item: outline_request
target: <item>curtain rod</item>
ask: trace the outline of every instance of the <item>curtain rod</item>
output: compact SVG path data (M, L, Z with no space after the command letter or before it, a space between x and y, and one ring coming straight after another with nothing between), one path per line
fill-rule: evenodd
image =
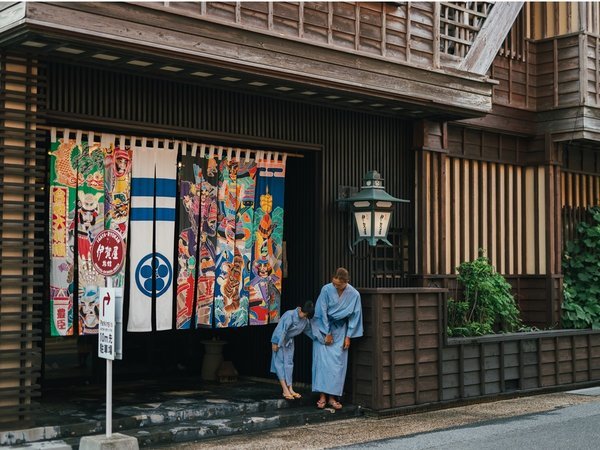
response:
M102 135L114 136L115 140L130 141L131 146L131 139L147 141L158 143L172 143L181 144L182 154L186 156L188 147L193 157L199 147L202 154L207 148L210 155L218 152L219 158L226 151L228 158L235 153L236 159L240 159L242 153L246 153L246 160L250 153L277 154L287 157L300 158L304 158L303 154L291 153L284 151L272 150L247 149L234 146L208 144L165 138L153 138L149 137L128 135L119 133L96 132L89 130L72 129L63 127L54 127L46 125L38 125L38 129L49 131L54 131L64 133L68 131L70 135L75 132L75 140L80 142L84 135L87 137L91 136L94 142L102 143L100 140Z

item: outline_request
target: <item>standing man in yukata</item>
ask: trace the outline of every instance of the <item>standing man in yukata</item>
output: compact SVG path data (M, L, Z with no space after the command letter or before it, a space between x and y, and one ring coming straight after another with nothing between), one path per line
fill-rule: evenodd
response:
M316 406L322 410L327 404L337 410L343 407L336 398L342 395L347 368L350 339L363 336L362 312L360 295L356 289L349 284L349 272L344 268L338 268L332 278L332 282L323 287L316 303L314 317L311 323L311 330L313 343L312 390L321 394Z

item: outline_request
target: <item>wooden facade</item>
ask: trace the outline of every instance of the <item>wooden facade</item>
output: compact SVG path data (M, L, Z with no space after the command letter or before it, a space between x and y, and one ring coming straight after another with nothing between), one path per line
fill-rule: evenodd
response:
M35 61L28 58L9 56L0 52L0 252L0 422L15 421L32 413L32 400L39 395L39 382L42 354L39 345L42 336L41 321L41 306L43 299L45 241L43 224L45 173L42 163L45 159L45 151L38 146L40 136L38 110L40 106L39 91L42 81L36 69Z
M423 289L417 300L407 291L375 309L365 301L365 317L390 317L383 329L368 325L370 345L391 345L395 374L367 395L383 409L510 391L514 386L514 362L528 374L534 353L538 362L536 374L519 382L523 390L535 380L539 387L568 378L582 382L578 359L570 376L563 374L565 347L571 339L571 356L581 354L580 335L516 339L521 343L442 343L443 290L455 291L455 267L483 251L512 285L526 322L541 328L559 325L562 293L561 251L580 221L586 220L586 207L600 203L600 40L597 3L559 3L447 2L264 2L60 3L10 2L0 5L2 159L0 169L2 256L1 332L19 336L0 350L11 356L0 371L9 400L0 410L26 412L37 389L43 310L47 306L43 267L47 262L47 239L38 237L47 227L47 207L39 195L44 185L46 127L53 126L184 139L292 152L305 156L291 163L285 201L303 208L286 216L289 274L285 308L314 295L336 265L350 268L355 286L367 289L410 287ZM357 184L366 170L379 169L389 193L412 202L397 209L391 231L393 247L348 252L350 218L334 204L341 191ZM243 351L229 355L244 374L264 376L270 353L257 350L252 360L243 356L266 343L271 327L253 333L245 329L229 337ZM352 382L364 387L375 369L390 353L362 356ZM310 347L302 346L297 353L302 382L310 379ZM480 371L489 357L508 370L488 375ZM454 369L476 364L484 364L463 380ZM588 338L588 362L596 356L596 335ZM546 352L559 354L546 367Z
M352 347L353 375L353 401L379 415L410 411L416 409L508 395L520 395L552 389L594 385L600 380L600 332L589 330L567 330L518 333L472 338L445 338L445 290L432 288L407 288L403 289L361 289L364 311L365 337Z

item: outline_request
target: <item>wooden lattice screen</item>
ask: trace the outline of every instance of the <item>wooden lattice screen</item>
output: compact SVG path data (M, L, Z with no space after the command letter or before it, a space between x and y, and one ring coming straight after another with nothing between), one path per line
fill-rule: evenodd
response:
M488 16L493 4L489 2L441 2L440 17L440 52L462 58L466 56L483 24Z
M39 380L41 364L41 309L44 280L44 222L45 212L44 191L45 169L45 151L37 145L42 133L37 129L38 123L39 80L36 61L26 56L13 56L0 52L0 422L27 421L32 413L32 399L39 394Z

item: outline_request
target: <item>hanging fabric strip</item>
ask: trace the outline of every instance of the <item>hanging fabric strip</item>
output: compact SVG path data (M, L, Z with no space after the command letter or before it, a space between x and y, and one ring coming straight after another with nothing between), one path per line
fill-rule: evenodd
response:
M156 206L155 225L155 237L156 261L155 278L156 300L156 330L170 330L173 326L173 266L172 262L175 245L175 223L177 180L177 158L179 142L174 142L169 146L165 140L165 148L156 150L156 193L155 202Z
M94 268L92 262L91 248L96 235L104 229L104 153L99 144L88 145L88 142L83 142L78 160L77 213L77 222L78 287L79 333L83 335L88 334L98 334L99 312L99 287L104 287L105 281L103 276L98 274ZM77 133L78 139L81 139L81 134Z
M194 171L201 174L201 205L200 224L199 261L197 287L196 326L212 326L215 285L217 234L217 208L218 172L218 161L212 156L201 154Z
M239 290L240 276L242 269L242 259L235 245L235 226L237 203L237 178L238 164L236 160L224 159L220 165L218 196L217 258L214 309L215 327L229 327L233 312L239 310Z
M154 290L153 273L153 235L154 213L154 183L155 151L146 147L145 138L141 147L135 148L132 157L132 166L130 228L130 292L129 303L128 332L143 332L152 331L152 302Z
M278 154L272 155L270 152L264 155L259 155L254 219L254 243L251 280L249 288L250 296L250 325L256 325L277 322L279 318L282 281L283 231L285 159L280 160Z
M115 147L114 135L106 135L102 134L101 145L104 154L105 176L105 206L104 210L105 228L117 231L121 236L125 244L124 259L126 257L130 202L132 152L129 146L125 145L124 139L120 140L119 145ZM124 287L125 271L125 264L112 278L113 287ZM135 138L131 138L130 145L135 146Z
M62 138L52 141L50 145L50 250L51 254L50 275L50 331L52 336L62 336L73 335L74 254L75 218L77 178L77 160L81 149L70 138L67 130ZM51 133L56 138L56 129Z
M191 324L193 314L197 258L200 206L201 174L192 156L183 156L179 171L180 187L179 231L178 246L178 262L176 314L176 329L189 329Z
M133 155L132 178L130 264L131 281L130 286L130 307L128 325L128 331L139 332L152 331L152 300L155 299L156 309L156 331L172 329L173 268L171 259L174 252L177 158L177 143L164 142L164 148L159 148L159 140L154 138L151 149L145 144L145 138L141 149L137 147Z
M240 256L242 261L242 269L239 274L240 278L239 283L239 294L240 302L238 310L235 313L236 320L230 320L230 326L245 326L248 324L249 298L250 271L253 245L253 232L254 202L256 182L256 175L257 167L255 161L251 161L247 162L242 160L239 164L237 179L237 193L236 228L235 243L237 252Z

